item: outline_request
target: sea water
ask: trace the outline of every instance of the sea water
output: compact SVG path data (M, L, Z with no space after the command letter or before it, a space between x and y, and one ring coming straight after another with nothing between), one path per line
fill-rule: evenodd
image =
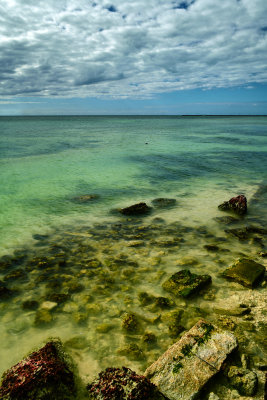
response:
M249 224L266 227L266 202L262 194L266 185L267 117L140 117L66 116L62 117L0 117L0 254L1 260L0 279L12 292L11 297L0 299L1 327L0 374L49 337L60 337L68 347L85 380L91 380L103 367L127 365L140 373L178 338L171 335L165 322L167 314L176 308L191 310L180 319L184 329L188 329L202 316L216 323L212 307L232 296L246 294L248 290L238 284L225 281L219 273L241 256L250 256L264 264L265 260L258 255L264 251L265 242L262 237L241 241L227 233L228 227L216 218L228 215L218 211L218 205L236 195L245 194L248 200L249 210L246 220L238 220L234 226L243 227ZM185 268L195 273L212 275L212 285L207 292L188 300L174 298L163 290L161 285L172 273ZM150 214L142 218L129 218L121 216L117 210L142 201L151 206L155 198L169 198L177 200L172 208L154 208ZM140 303L140 292L167 297L174 303L165 309ZM136 314L139 319L139 331L130 333L123 330L123 319L127 312ZM262 357L261 337L255 334L253 351ZM154 333L156 340L153 344L146 342L144 333ZM220 251L210 252L205 248L206 244L217 245ZM67 297L56 302L52 294L63 294ZM93 196L85 202L81 196ZM25 301L34 301L32 308ZM47 305L49 298L54 304Z

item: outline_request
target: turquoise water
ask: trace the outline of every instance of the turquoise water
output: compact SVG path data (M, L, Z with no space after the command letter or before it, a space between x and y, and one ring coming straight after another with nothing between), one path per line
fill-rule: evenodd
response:
M249 191L259 183L265 179L266 165L266 142L267 118L263 117L205 118L145 117L6 117L0 119L1 170L1 196L0 200L1 220L1 229L0 254L12 247L29 240L32 233L37 233L73 218L91 218L107 215L109 208L125 205L130 201L146 200L168 194L183 197L199 196L199 191L222 191L222 194ZM70 201L73 197L89 193L98 193L102 199L96 204L80 207Z
M230 264L242 253L256 255L265 248L254 242L240 242L227 236L224 228L214 218L222 216L217 207L219 203L243 192L250 201L259 188L266 184L267 117L132 117L0 117L0 256L24 253L23 260L1 268L1 277L18 295L0 303L2 347L0 351L0 373L9 367L48 336L59 336L65 341L77 336L82 338L84 345L72 347L73 355L83 375L90 378L102 368L112 365L127 365L141 371L173 341L163 323L152 325L153 309L140 310L137 295L138 291L145 290L157 295L164 295L161 284L168 274L177 270L177 266L188 265L192 271L200 274L204 267L211 275L218 302L238 291L245 291L240 285L226 283L219 275L219 269ZM153 331L158 338L158 346L154 349L143 348L144 358L126 357L120 348L128 339L121 330L121 320L124 312L132 310L146 315L143 320L144 330ZM152 214L140 221L127 221L111 210L142 201L151 205L152 200L159 197L175 198L178 204L170 209L155 209ZM22 301L35 299L41 310L53 275L53 291L69 295L68 301L49 311L53 319L39 327L36 323L36 310L22 310ZM37 257L44 258L56 253L52 246L59 246L58 254L67 258L67 265L63 274L58 265L46 275L32 261ZM262 225L266 223L266 203L249 207L248 221ZM219 242L228 248L221 254L208 254L203 249L205 243ZM198 305L206 309L210 304L208 299L190 301L174 300L179 307ZM178 236L182 239L178 247L170 248L161 241ZM9 272L21 268L28 274L20 279L6 277ZM83 285L84 290L71 292L68 283L75 279ZM75 197L94 193L99 197L88 202L78 202ZM88 273L88 261L97 259L99 264L95 271ZM183 323L186 330L195 321L185 316ZM117 271L111 269L115 258L122 267ZM162 218L161 228L155 228L155 218ZM146 233L138 236L135 224ZM130 242L143 240L143 244ZM44 235L43 242L38 235Z

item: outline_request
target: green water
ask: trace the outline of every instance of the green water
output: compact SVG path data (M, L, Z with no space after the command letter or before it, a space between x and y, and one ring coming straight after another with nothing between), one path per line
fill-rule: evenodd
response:
M249 200L249 212L245 220L238 221L235 227L243 227L251 224L266 227L266 198L262 195L255 198L255 193L266 183L266 155L267 117L261 117L45 117L2 117L0 121L0 172L1 176L0 215L0 234L1 278L15 295L0 302L1 327L0 372L5 370L48 337L58 336L67 343L84 379L89 380L104 367L125 365L141 372L178 338L170 336L164 315L177 307L185 310L180 324L187 330L202 316L216 323L212 307L229 299L241 300L249 291L238 284L226 282L220 275L221 271L241 255L252 256L257 262L266 263L259 253L266 250L264 238L241 241L224 231L230 227L220 223L215 218L224 215L217 208L219 203L243 192ZM185 267L196 273L209 273L214 281L207 292L190 300L175 298L164 291L161 285L171 274ZM177 202L175 207L168 209L154 209L152 214L140 220L129 220L111 211L143 200L152 206L152 200L159 197L175 198ZM48 312L52 321L38 325L36 316L53 293L66 294L68 298ZM165 310L152 305L142 306L138 295L143 290L155 296L168 296L176 305ZM140 332L127 334L121 327L125 312L135 312L140 320ZM261 345L262 336L249 332L255 346L246 349L261 359L264 355ZM125 347L130 344L138 344L141 354L125 355ZM100 197L87 203L75 201L76 196L96 194ZM153 332L157 339L153 346L143 342L145 332ZM36 309L26 310L21 307L26 300L35 300L38 304ZM216 244L221 250L216 252L209 252L203 247L207 244ZM25 271L24 275L10 278L9 273L20 270ZM255 324L262 323L262 314L255 311ZM8 266L4 263L5 255L12 256ZM264 288L258 288L257 293L263 293ZM40 261L47 263L40 268Z

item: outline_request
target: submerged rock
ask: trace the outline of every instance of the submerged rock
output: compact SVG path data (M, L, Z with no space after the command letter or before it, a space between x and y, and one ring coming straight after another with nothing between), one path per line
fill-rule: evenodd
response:
M243 258L244 259L239 259L231 266L224 271L223 270L222 276L230 280L237 282L246 287L252 288L256 286L263 278L265 273L265 269L264 266L254 261L249 259Z
M76 399L76 391L75 380L70 361L63 351L61 342L57 341L49 341L46 345L17 364L4 373L2 377L2 384L0 388L0 398L3 400L43 400L47 399L52 400L72 400Z
M91 201L95 200L99 199L100 196L96 194L87 194L83 195L72 198L72 201L79 203L84 203L93 202Z
M181 339L172 346L155 362L145 371L145 376L147 376L169 400L191 400L197 397L198 394L206 383L219 371L228 354L230 354L237 346L237 341L233 334L226 331L222 331L201 319L196 325L183 335Z
M121 214L128 216L135 216L148 214L152 209L151 207L147 206L147 204L143 202L130 206L125 208L123 208L119 210Z
M100 373L98 379L87 386L88 391L91 399L98 400L124 399L125 400L163 400L164 398L159 392L155 385L150 382L146 377L138 375L129 368L123 367L121 368L108 368L104 371Z
M3 300L5 300L12 296L13 292L8 288L6 287L2 281L0 281L0 301Z
M234 197L218 206L218 208L222 211L231 211L239 215L244 215L247 211L247 200L245 196L243 195L239 195L235 197Z
M166 281L161 285L165 290L174 294L179 295L183 297L187 297L198 292L201 289L208 284L211 283L211 275L201 275L193 274L188 270L182 270L172 275L167 281Z
M230 382L231 385L236 389L237 389L240 395L248 396L252 396L256 393L258 385L258 379L256 373L247 369L241 368L235 367L237 366L231 366L228 373L228 378Z
M157 208L168 208L172 207L176 205L176 199L166 198L157 198L153 200L152 199L152 204Z
M129 332L135 332L140 330L140 325L139 321L137 317L134 313L126 313L123 318L122 323L122 325L123 329Z

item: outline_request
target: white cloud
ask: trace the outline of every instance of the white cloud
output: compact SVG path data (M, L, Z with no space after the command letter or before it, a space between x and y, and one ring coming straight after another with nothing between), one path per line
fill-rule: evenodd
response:
M165 0L132 0L128 2L120 0L109 1L103 0L88 1L82 0L48 0L39 4L34 0L5 0L0 3L0 96L9 96L87 96L123 98L128 97L149 97L156 93L177 90L199 88L225 87L267 82L266 60L267 62L267 2L263 0L197 0L193 1Z

